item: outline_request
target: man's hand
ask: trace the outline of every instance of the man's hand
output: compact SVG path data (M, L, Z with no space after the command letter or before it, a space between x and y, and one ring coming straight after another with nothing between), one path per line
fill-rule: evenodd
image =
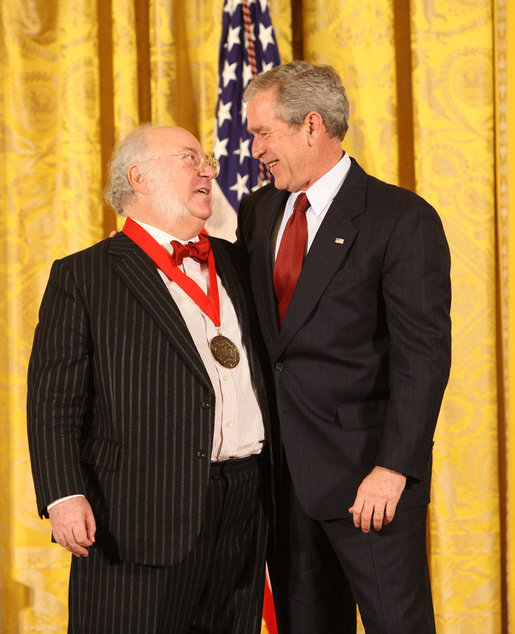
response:
M402 474L383 467L376 466L364 479L359 487L353 506L348 510L353 516L354 525L361 528L363 532L368 533L372 524L374 529L378 531L385 525L389 524L394 517L397 505L406 484L406 477Z
M54 539L62 546L76 556L88 556L88 552L87 547L91 546L95 540L96 525L94 516L89 502L83 497L76 497L71 499L61 502L50 509L49 516L52 527Z
M112 231L111 231L108 237L110 238L114 237L117 233L118 232L114 230ZM96 244L98 244L104 240L104 238L98 239Z

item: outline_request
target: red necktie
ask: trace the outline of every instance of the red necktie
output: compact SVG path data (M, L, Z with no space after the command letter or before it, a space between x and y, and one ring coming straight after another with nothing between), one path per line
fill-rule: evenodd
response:
M186 244L183 244L175 240L170 241L174 250L171 255L172 263L177 266L181 265L185 257L191 257L200 263L207 262L209 253L211 248L211 244L208 238L204 235L200 233L198 242L190 242Z
M304 257L307 237L307 229L306 210L311 206L306 195L303 191L296 200L293 212L286 225L282 238L275 264L273 276L274 287L278 303L279 320L281 327L300 274Z

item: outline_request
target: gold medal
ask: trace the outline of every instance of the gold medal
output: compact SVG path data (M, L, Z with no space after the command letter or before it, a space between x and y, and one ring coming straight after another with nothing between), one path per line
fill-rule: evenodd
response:
M235 344L231 340L224 336L219 334L212 339L209 344L210 351L215 361L225 368L232 369L236 367L240 360L240 354Z
M208 256L209 286L208 294L192 279L182 272L178 266L172 264L170 257L166 250L139 225L130 218L127 217L123 230L126 235L137 244L168 277L180 287L213 323L217 329L218 334L209 343L210 352L217 363L226 369L233 369L239 364L240 354L236 345L229 339L221 334L220 323L220 302L216 269L213 252L211 249Z

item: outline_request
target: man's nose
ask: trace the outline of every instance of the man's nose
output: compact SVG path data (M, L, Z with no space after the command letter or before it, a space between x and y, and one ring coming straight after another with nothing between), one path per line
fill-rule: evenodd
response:
M264 151L262 143L259 141L258 137L255 136L252 141L251 151L254 158L259 158L263 155Z
M204 176L210 179L212 179L216 178L217 173L214 167L206 163L204 163L200 168L199 172L198 172L200 176Z

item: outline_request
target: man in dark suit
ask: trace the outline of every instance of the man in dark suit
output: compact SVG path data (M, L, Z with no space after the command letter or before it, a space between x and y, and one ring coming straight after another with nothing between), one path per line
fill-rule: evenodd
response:
M50 517L54 539L73 554L70 578L70 632L88 634L218 632L238 634L260 632L264 580L264 563L268 528L269 452L265 444L269 428L265 389L259 358L257 327L246 275L234 244L200 235L211 212L211 184L219 169L216 159L206 157L196 137L178 127L143 127L128 135L113 156L109 198L118 213L128 217L122 233L54 263L43 300L29 368L28 401L28 433L39 515Z
M434 209L417 195L369 176L340 147L348 126L349 106L341 80L333 68L294 61L260 75L246 90L248 129L254 136L252 153L270 169L275 182L249 195L240 205L237 238L249 257L251 283L263 334L274 373L283 450L277 550L269 565L281 633L298 634L356 632L356 601L368 634L423 634L435 631L426 553L425 526L430 487L433 434L450 367L450 311L449 252L440 220Z

